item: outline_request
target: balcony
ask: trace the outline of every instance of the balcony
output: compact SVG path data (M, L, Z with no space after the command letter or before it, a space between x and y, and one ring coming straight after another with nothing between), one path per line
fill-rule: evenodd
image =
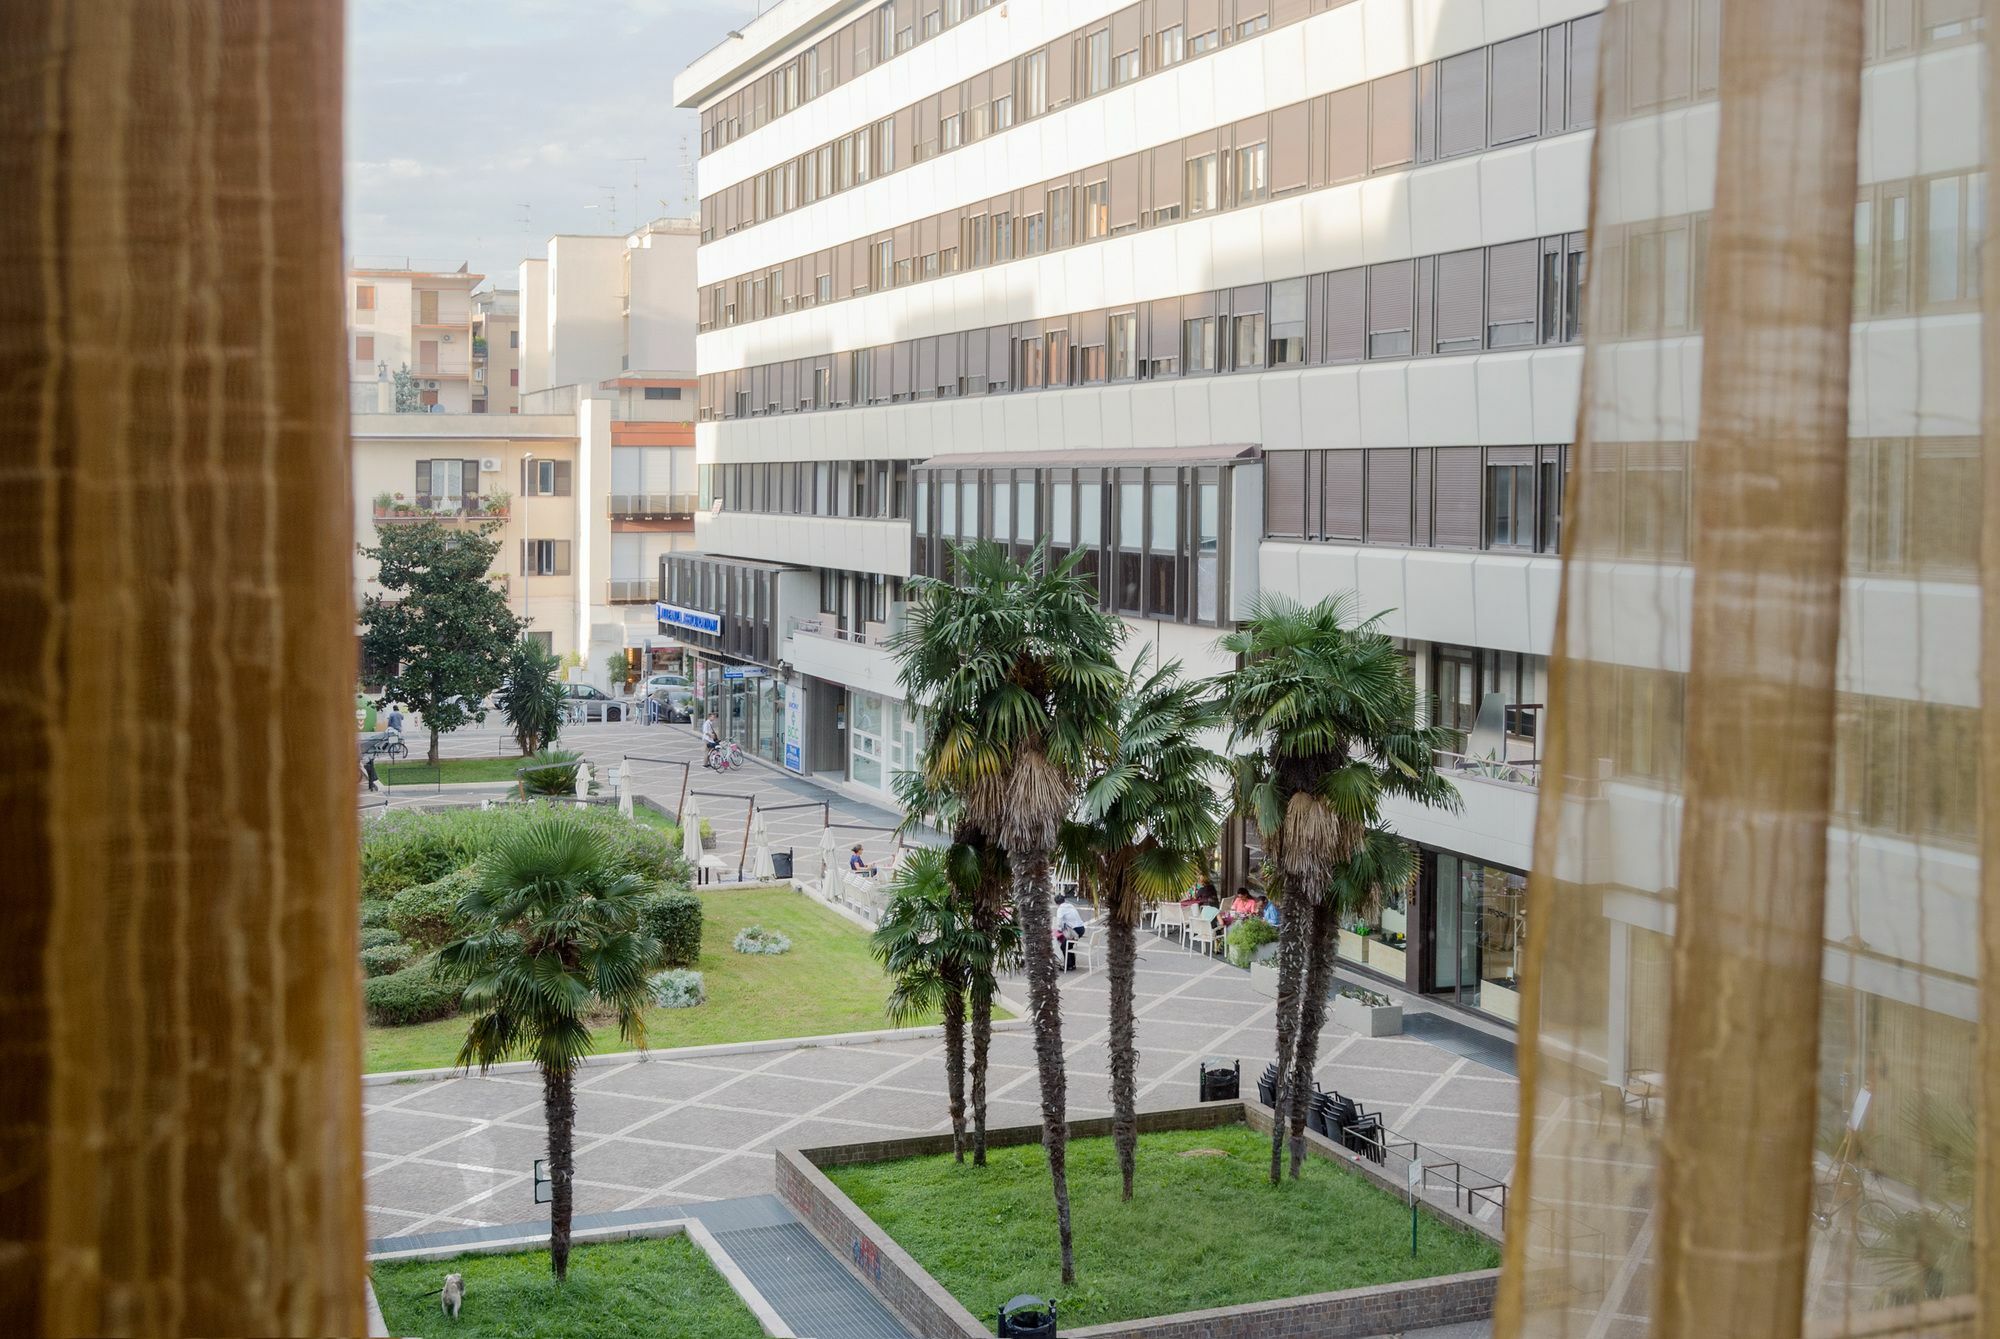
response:
M1535 789L1539 784L1540 758L1510 759L1471 756L1440 750L1434 754L1438 771L1454 783L1470 780L1490 782L1501 785Z
M685 493L660 493L612 494L607 497L607 510L610 517L634 519L673 517L692 517L697 507L697 495L691 492Z
M653 577L613 578L607 580L606 602L612 604L630 604L653 603L658 597L658 579Z
M504 493L460 498L435 498L420 494L409 497L399 493L377 495L372 504L372 517L378 523L414 522L427 520L452 521L506 520L510 514L512 495Z
M787 619L783 656L800 672L870 693L901 697L897 661L886 645L900 623L900 606L895 607L889 624L872 622L843 630L833 616Z

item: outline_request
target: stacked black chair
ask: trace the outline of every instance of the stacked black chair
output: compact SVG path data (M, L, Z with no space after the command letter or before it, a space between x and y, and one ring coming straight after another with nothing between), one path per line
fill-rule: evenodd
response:
M1330 1124L1330 1119L1338 1094L1326 1091L1316 1091L1309 1101L1306 1120L1307 1128L1323 1136L1330 1138L1334 1137Z
M1382 1121L1378 1114L1361 1114L1346 1126L1343 1142L1348 1149L1380 1164L1385 1162L1386 1153Z
M1278 1077L1278 1066L1271 1062L1257 1081L1258 1100L1267 1107L1274 1107Z

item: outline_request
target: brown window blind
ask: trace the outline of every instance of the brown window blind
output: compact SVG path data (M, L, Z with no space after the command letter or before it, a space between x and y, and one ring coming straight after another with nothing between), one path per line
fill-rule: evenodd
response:
M1480 49L1447 58L1440 62L1438 98L1438 157L1448 157L1482 149L1486 143L1486 51Z
M1531 344L1535 341L1536 297L1538 241L1529 240L1490 247L1487 254L1487 315L1488 346L1495 349Z
M1437 257L1436 266L1434 349L1439 353L1458 353L1476 351L1482 344L1482 325L1484 249L1471 249Z
M1053 41L1047 49L1047 95L1050 108L1066 104L1072 99L1075 42L1065 36Z
M1412 542L1415 546L1428 547L1432 544L1431 527L1432 511L1431 494L1432 452L1426 448L1418 448L1412 452L1413 462L1411 487L1413 522Z
M1413 261L1379 263L1368 268L1368 357L1408 357L1413 352Z
M1540 131L1541 73L1542 37L1537 32L1495 44L1492 50L1489 143L1499 145L1533 137Z
M1354 180L1367 175L1369 168L1369 133L1368 121L1370 90L1369 85L1357 85L1331 93L1329 99L1329 122L1328 179L1331 184Z
M1151 151L1151 180L1150 185L1151 207L1155 211L1179 209L1183 202L1183 162L1181 145L1175 143L1158 147Z
M1429 62L1416 70L1416 161L1423 164L1433 161L1439 156L1437 148L1438 66Z
M955 394L961 371L960 345L962 341L958 335L948 335L940 338L938 352L936 385Z
M1284 538L1301 538L1304 534L1304 470L1307 453L1300 451L1275 451L1266 455L1264 463L1265 485L1265 531L1268 536Z
M988 345L988 358L987 365L989 382L1005 385L1010 383L1008 358L1009 354L1009 335L1006 327L992 327L986 333Z
M1191 38L1215 31L1219 25L1219 0L1188 0L1186 35Z
M1414 154L1415 71L1403 71L1374 81L1370 86L1371 107L1370 164L1373 171L1412 162Z
M1307 106L1301 103L1272 112L1270 120L1270 189L1272 194L1279 195L1305 189L1307 184L1308 155Z
M1324 534L1329 539L1359 541L1363 536L1363 476L1365 451L1347 449L1324 452Z
M1142 38L1144 4L1134 4L1112 16L1112 49L1115 54L1137 50Z
M938 386L937 375L937 353L938 339L928 338L917 342L915 369L913 377L913 390L920 395L933 394Z
M1438 547L1478 549L1481 541L1481 449L1477 447L1446 447L1435 450L1434 516L1435 542Z
M911 344L907 341L898 341L894 346L891 389L893 396L907 398L913 393L913 361Z
M1140 155L1130 155L1110 163L1110 226L1113 231L1136 227L1139 222L1139 189Z
M1367 509L1365 538L1368 543L1409 545L1411 536L1411 513L1412 451L1407 448L1367 450Z
M1357 268L1325 275L1325 299L1321 319L1323 346L1321 361L1331 363L1355 362L1364 358L1366 347L1366 274L1362 269Z
M1179 299L1171 298L1152 301L1147 306L1147 319L1151 342L1148 356L1155 360L1177 358L1180 339L1181 304Z

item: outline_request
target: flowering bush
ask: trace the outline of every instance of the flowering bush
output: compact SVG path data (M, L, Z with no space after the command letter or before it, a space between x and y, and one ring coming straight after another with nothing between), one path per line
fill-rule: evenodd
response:
M738 932L733 941L733 946L736 951L748 954L759 954L776 955L788 952L792 942L782 932L765 930L761 925L751 925Z

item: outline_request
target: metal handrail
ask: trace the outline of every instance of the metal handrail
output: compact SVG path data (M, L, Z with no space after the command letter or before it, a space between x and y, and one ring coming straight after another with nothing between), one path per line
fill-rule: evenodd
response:
M1438 768L1453 778L1470 778L1530 789L1538 788L1541 759L1509 760L1476 757L1444 750L1437 750L1434 755Z

